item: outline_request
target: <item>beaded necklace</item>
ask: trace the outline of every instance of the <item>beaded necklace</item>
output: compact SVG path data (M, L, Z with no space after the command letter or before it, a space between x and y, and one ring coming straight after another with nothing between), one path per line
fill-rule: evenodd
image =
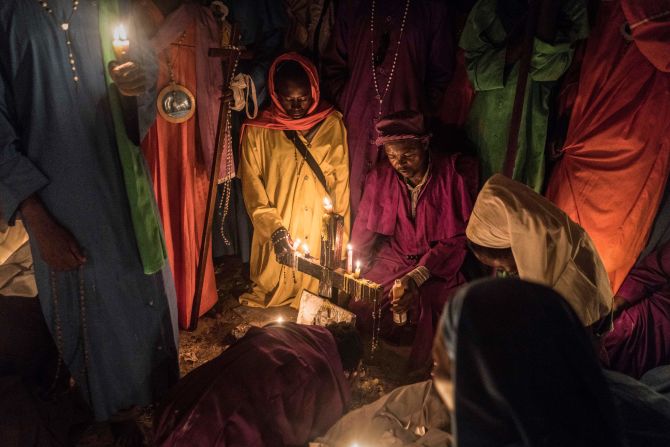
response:
M371 7L370 29L371 37L371 66L374 86L376 94L376 98L379 102L379 107L378 118L380 118L382 113L382 108L384 99L389 90L395 71L401 42L411 1L412 0L406 0L406 2L402 19L398 39L390 73L387 80L383 93L380 93L375 66L374 24L375 14L375 5L376 1L372 0Z
M80 374L83 381L85 381L89 400L92 404L92 398L88 374L90 370L90 355L88 343L88 332L85 291L84 266L82 265L78 270L80 328L80 337L83 348L84 360ZM56 371L50 392L54 391L61 373L61 366L65 363L64 356L64 347L62 323L60 318L59 301L59 297L56 272L51 269L50 274L51 295L53 302L53 308L56 344L58 355L58 361ZM73 375L75 371L70 371Z
M53 10L49 5L47 0L37 0L43 9L59 26L64 32L65 36L65 40L68 50L68 59L73 75L73 80L76 84L79 80L74 52L72 46L72 42L69 30L72 19L78 8L79 0L73 0L72 10L69 16L65 21L58 23Z

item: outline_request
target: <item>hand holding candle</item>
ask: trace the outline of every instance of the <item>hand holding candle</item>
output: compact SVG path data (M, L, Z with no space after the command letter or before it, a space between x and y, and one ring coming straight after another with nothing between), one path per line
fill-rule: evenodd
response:
M124 25L121 24L116 27L114 31L113 42L113 49L117 60L122 61L126 59L128 54L129 50L130 43L129 43L127 31Z

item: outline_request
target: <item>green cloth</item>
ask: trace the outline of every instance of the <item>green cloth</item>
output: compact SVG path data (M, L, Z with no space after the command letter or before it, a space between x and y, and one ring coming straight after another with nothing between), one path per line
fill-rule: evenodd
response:
M147 173L140 148L130 141L125 128L119 94L106 67L115 57L112 44L114 27L119 23L119 6L117 0L101 0L99 6L99 25L107 88L113 117L116 140L123 172L124 181L137 245L145 274L152 274L162 269L165 264L167 255L163 235L157 210L154 201L152 184Z
M505 60L508 35L500 19L496 14L496 0L479 0L471 11L460 40L460 47L464 50L468 74L476 93L466 125L466 132L477 149L482 169L482 184L493 174L502 172L509 139L509 130L516 90L519 62L506 67ZM564 0L562 4L555 44L549 44L535 38L518 139L518 149L513 178L540 192L543 184L545 171L545 149L551 96L557 80L562 76L571 64L573 52L572 43L588 36L588 20L585 0Z

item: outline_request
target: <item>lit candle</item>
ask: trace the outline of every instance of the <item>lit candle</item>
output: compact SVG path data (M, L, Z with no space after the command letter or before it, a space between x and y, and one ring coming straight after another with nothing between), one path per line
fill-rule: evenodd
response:
M276 320L276 322L280 324L284 322L284 318L281 316L279 316Z
M126 29L124 25L120 24L115 28L114 32L113 49L117 60L122 60L126 57L129 50L130 45Z
M361 273L360 262L361 261L356 261L356 268L354 274L354 278L359 278Z
M333 205L332 202L329 197L324 197L323 201L324 209L326 212L327 213L332 213L333 209Z
M352 274L353 270L353 248L351 244L347 244L347 272Z
M298 250L298 249L300 245L301 241L300 239L296 239L296 241L294 241L292 248L294 251Z
M302 245L303 251L305 257L309 257L310 253L309 247L306 243Z

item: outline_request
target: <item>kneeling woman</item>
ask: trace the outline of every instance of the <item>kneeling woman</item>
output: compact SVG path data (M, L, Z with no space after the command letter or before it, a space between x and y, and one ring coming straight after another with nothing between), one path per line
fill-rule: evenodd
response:
M478 259L485 264L502 270L514 276L551 287L562 295L573 308L585 326L589 326L605 317L611 310L613 296L606 271L591 239L583 229L552 203L529 188L502 175L494 175L487 182L478 196L466 230L466 234L470 248Z

